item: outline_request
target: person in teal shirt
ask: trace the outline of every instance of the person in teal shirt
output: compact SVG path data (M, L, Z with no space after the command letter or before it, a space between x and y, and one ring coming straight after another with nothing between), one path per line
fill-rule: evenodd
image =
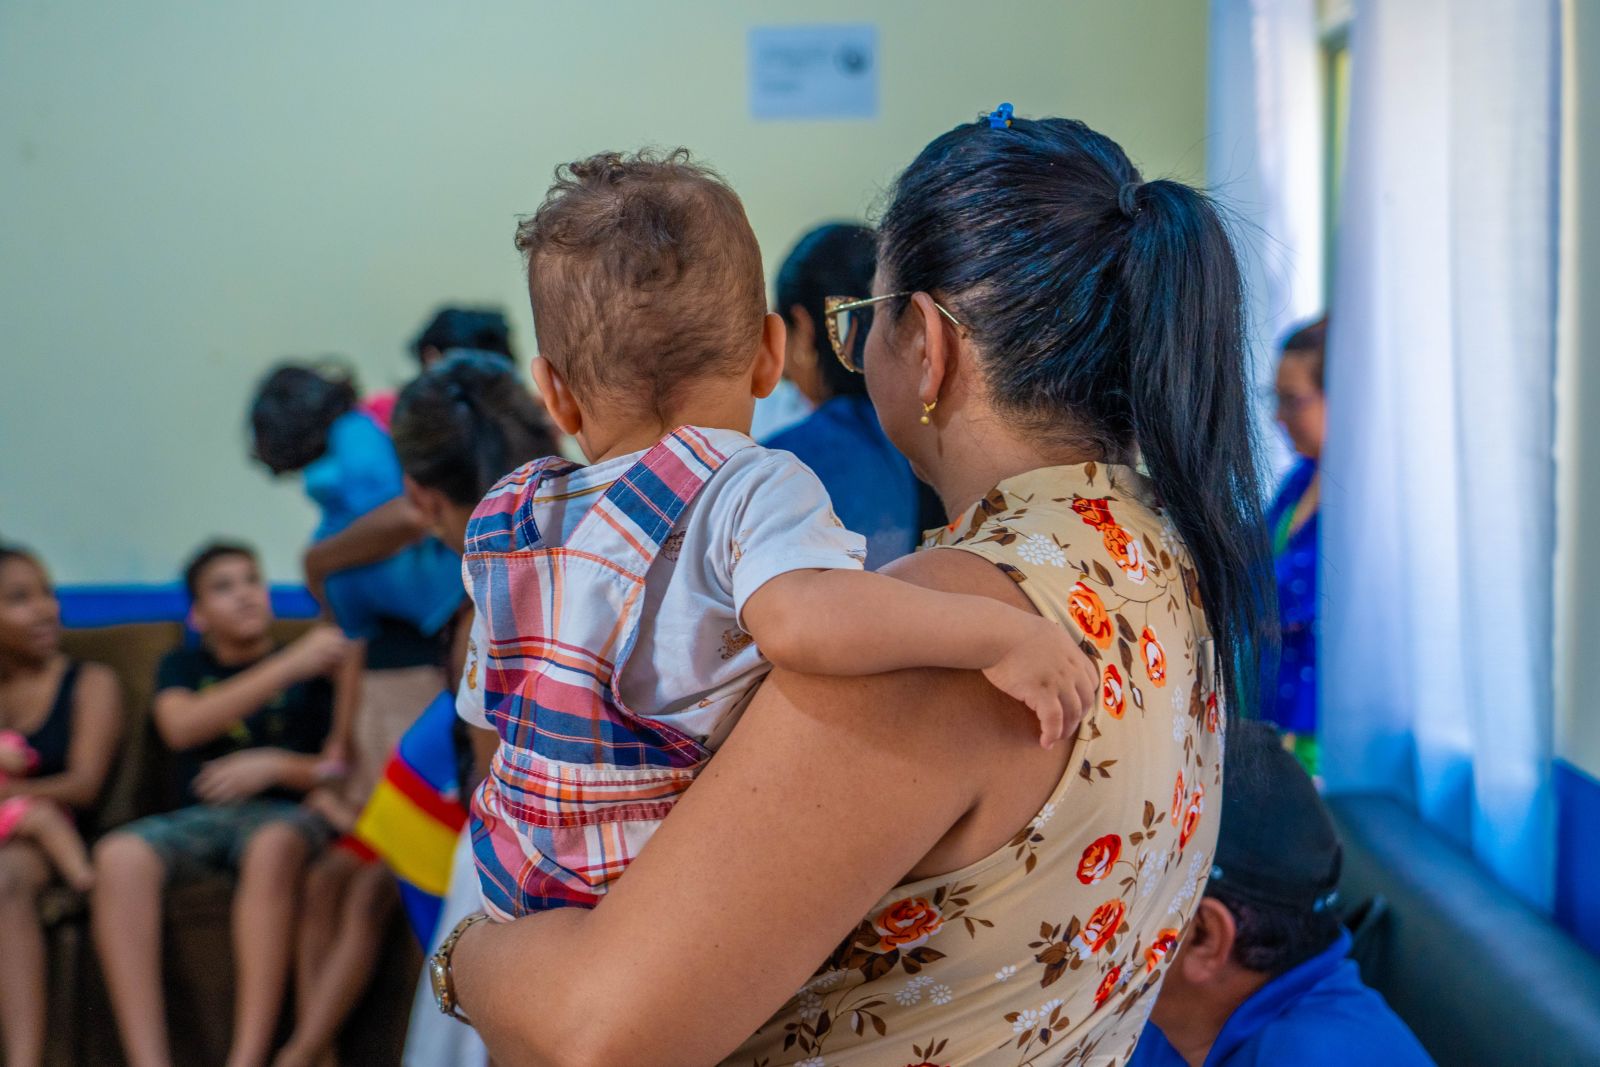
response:
M401 468L388 433L372 415L358 408L354 383L341 371L285 362L272 370L260 384L251 407L255 458L275 474L301 471L305 491L322 513L312 541L322 543L405 493ZM464 599L459 556L434 538L421 537L380 559L328 575L319 594L342 629L352 638L384 638L384 646L395 643L396 625L430 639L441 631Z

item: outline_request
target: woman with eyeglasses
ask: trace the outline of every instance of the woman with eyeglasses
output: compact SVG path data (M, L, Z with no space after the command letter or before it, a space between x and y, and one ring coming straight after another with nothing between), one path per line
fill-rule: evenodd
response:
M834 293L865 294L870 289L876 260L876 235L866 226L831 222L807 232L785 258L776 278L776 310L787 326L784 374L816 409L801 422L765 440L766 446L791 452L815 472L827 490L843 525L867 539L867 566L874 570L914 550L924 527L943 522L929 492L917 480L905 458L885 436L858 369L865 333L857 330L844 359L837 357L828 337L825 303Z
M1296 329L1285 339L1276 382L1276 415L1299 459L1286 477L1267 515L1276 575L1282 652L1263 681L1263 717L1283 729L1285 740L1311 775L1318 775L1316 647L1319 463L1325 432L1324 367L1327 321L1326 316Z
M871 294L828 301L823 316L832 349L861 372L885 433L942 499L949 521L932 548L895 561L886 572L931 588L983 595L1060 622L1096 664L1101 699L1068 744L1039 748L1030 715L974 673L930 668L853 679L772 671L709 764L599 904L458 927L432 959L439 1004L472 1022L498 1064L975 1065L1120 1064L1130 1055L1211 869L1220 805L1223 718L1253 701L1260 613L1272 600L1247 384L1238 265L1221 219L1203 194L1172 180L1145 181L1117 144L1075 120L1016 118L1009 104L935 138L896 180L881 224ZM958 615L940 621L957 633L971 623Z

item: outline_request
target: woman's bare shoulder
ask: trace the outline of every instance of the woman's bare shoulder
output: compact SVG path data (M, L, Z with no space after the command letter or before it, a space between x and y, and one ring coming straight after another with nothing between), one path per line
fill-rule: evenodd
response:
M940 548L916 552L895 561L884 568L882 572L903 581L940 591L988 596L1030 612L1036 610L1014 581L987 559L975 553L955 548Z

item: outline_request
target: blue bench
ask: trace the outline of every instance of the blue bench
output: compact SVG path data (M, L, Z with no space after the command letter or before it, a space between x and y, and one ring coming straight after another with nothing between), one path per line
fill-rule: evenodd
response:
M1347 793L1328 798L1346 850L1340 896L1348 908L1380 897L1385 908L1359 937L1355 954L1366 982L1381 992L1442 1067L1582 1067L1600 1064L1600 962L1552 922L1511 895L1461 851L1392 797Z

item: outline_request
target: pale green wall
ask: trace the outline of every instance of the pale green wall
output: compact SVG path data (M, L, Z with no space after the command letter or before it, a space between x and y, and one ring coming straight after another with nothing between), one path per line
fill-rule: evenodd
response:
M1561 363L1558 387L1558 473L1557 648L1558 754L1592 775L1600 777L1600 679L1595 670L1600 651L1600 418L1600 266L1600 0L1571 0L1565 5L1566 61L1564 163Z
M533 337L510 238L514 217L536 206L556 163L604 148L686 143L722 170L744 196L770 265L808 224L866 211L898 168L936 133L1008 99L1023 113L1077 115L1119 139L1151 173L1203 174L1206 9L1200 0L1046 0L982 5L952 0L620 3L483 2L281 3L0 1L0 322L6 348L0 386L0 534L38 546L63 582L167 580L196 541L219 532L259 541L275 580L292 580L314 516L293 482L275 484L246 462L242 412L251 382L278 356L335 352L353 356L368 388L399 385L409 368L401 346L441 299L500 302L512 308L525 352ZM756 123L748 118L744 34L753 23L876 21L881 30L881 117L872 122Z

